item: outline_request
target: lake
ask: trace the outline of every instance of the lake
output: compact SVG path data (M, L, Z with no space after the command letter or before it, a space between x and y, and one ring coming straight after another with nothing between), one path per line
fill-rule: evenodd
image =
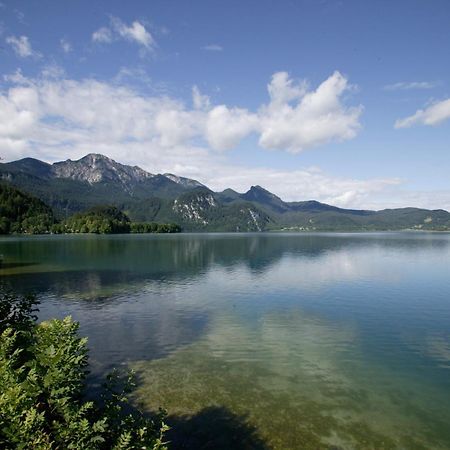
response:
M40 319L70 315L81 324L80 333L89 337L92 380L115 367L135 368L140 380L133 399L150 412L165 407L172 425L172 448L215 449L450 449L450 234L441 233L398 233L326 234L263 233L253 234L213 234L5 237L0 239L0 252L4 259L0 276L18 292L35 292L40 300Z

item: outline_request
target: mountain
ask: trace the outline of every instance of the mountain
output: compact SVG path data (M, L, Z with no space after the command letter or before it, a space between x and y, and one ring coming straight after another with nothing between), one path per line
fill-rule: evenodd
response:
M237 200L239 200L241 196L242 195L232 189L229 188L219 193L217 193L224 202L228 203Z
M266 207L270 210L275 211L278 213L283 213L289 210L289 206L278 197L260 186L251 186L248 192L241 195L241 198L247 201L254 202L262 205Z
M59 217L66 217L72 214L100 204L124 204L154 197L162 199L172 199L189 189L190 184L196 186L201 184L193 180L181 179L177 182L166 176L159 174L151 174L136 166L132 167L118 163L108 157L97 154L90 154L76 161L70 160L49 164L30 158L3 164L0 164L0 179L7 181L21 189L34 194L53 208Z
M52 165L33 158L25 158L20 160L8 163L5 163L0 166L2 168L2 172L6 174L19 173L28 176L47 178L52 176Z
M128 189L135 184L144 182L156 176L151 174L136 166L129 166L120 164L105 156L98 154L89 154L79 160L73 161L69 159L65 161L54 163L51 167L54 176L58 178L68 178L74 180L85 181L92 185L99 182L118 183L123 185L124 189Z
M188 231L252 231L275 230L328 231L364 231L409 229L422 230L450 230L450 215L447 211L412 208L389 209L378 211L345 209L312 200L293 202L286 202L260 186L253 186L243 194L230 189L215 193L198 181L168 173L162 174L152 174L136 166L123 165L101 154L89 154L76 161L68 160L50 164L31 158L0 164L0 179L34 195L53 208L57 217L62 218L98 205L113 205L128 214L133 221L175 222Z

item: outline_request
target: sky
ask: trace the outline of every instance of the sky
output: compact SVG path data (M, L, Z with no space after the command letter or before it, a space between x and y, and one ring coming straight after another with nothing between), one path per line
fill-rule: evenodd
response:
M449 0L364 1L360 0L228 0L66 1L33 0L0 0L0 156L4 162L31 156L49 162L80 158L89 153L101 153L123 164L137 165L153 173L170 173L193 178L218 191L229 187L243 193L253 185L260 185L287 201L316 200L343 207L377 209L410 206L450 210L450 6Z

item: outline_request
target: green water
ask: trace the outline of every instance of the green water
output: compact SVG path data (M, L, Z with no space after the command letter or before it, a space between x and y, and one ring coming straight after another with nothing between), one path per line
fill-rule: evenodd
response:
M162 406L169 412L171 448L208 449L450 449L450 235L442 233L376 233L372 234L221 234L154 236L59 236L0 239L0 252L3 256L0 277L18 291L35 291L41 300L41 318L70 315L81 322L81 332L89 337L94 378L115 366L134 367L139 373L139 384L133 400L151 412Z

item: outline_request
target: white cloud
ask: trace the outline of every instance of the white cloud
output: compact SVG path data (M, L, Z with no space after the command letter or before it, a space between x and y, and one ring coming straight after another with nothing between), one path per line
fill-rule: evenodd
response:
M223 51L223 47L217 44L208 44L210 45L206 45L201 49L208 51L219 52Z
M32 57L40 57L39 53L34 51L29 40L27 36L22 36L17 37L15 36L10 36L6 38L6 42L12 47L14 51L18 56L23 58Z
M427 89L431 89L437 86L439 84L435 82L423 81L421 82L400 82L384 86L383 89L389 91L402 90Z
M163 108L158 112L156 114L154 126L155 127L155 131L159 136L159 142L162 147L173 147L183 145L197 134L197 118L195 113L185 111L180 104L179 107L171 108Z
M62 154L67 151L67 147L78 149L95 146L120 145L125 142L137 142L141 145L163 146L174 145L179 141L189 140L196 129L196 113L187 111L181 102L164 96L143 97L131 89L90 79L80 81L50 78L49 75L54 76L58 74L53 70L51 74L46 72L45 77L34 80L25 78L20 72L8 77L8 81L16 84L0 96L4 115L1 119L0 137L25 140L29 143L29 149L36 148L55 147L54 151ZM23 128L25 122L28 128Z
M63 79L64 73L57 67L47 67L43 78L55 78L51 81L44 79L27 81L39 95L42 113L36 125L36 129L47 129L46 116L57 117L70 129L87 128L84 132L99 132L122 139L141 139L145 137L166 147L177 144L190 145L193 140L207 144L214 150L226 150L234 148L244 139L251 134L259 135L259 142L262 148L287 150L295 153L334 140L353 139L359 128L358 120L363 107L344 107L340 97L348 89L347 80L337 72L332 75L315 90L308 91L306 82L294 83L285 72L274 74L268 88L271 101L253 112L243 108L225 105L212 105L209 96L203 95L195 85L192 91L194 109L190 109L182 102L160 94L143 96L121 84L117 86L92 80L76 81ZM84 117L92 118L92 123L85 123ZM10 82L16 81L10 77ZM23 78L19 84L24 84Z
M112 32L109 28L105 27L101 27L92 34L92 39L94 42L101 43L110 43L113 41L113 37Z
M249 113L246 109L236 108L229 108L225 105L219 105L210 110L207 117L206 126L206 138L211 147L218 150L228 150L234 147L244 138L257 129L258 125L258 117L254 114Z
M287 72L278 72L273 75L271 81L267 87L271 100L272 105L278 105L288 103L305 95L307 91L307 85L306 81L302 81L299 83L295 84L294 80L290 79Z
M340 141L351 139L355 137L360 128L359 118L363 110L362 106L352 107L346 107L341 100L342 95L350 89L346 78L336 71L314 91L307 91L305 81L295 85L285 72L275 73L268 88L272 101L259 112L261 133L259 142L262 147L269 149L286 149L294 153L335 140Z
M60 46L64 53L70 53L73 49L72 45L66 38L62 38L61 40L60 38Z
M127 25L117 17L110 17L110 27L102 27L94 32L92 35L92 41L99 43L110 43L116 40L121 39L138 44L148 51L152 51L156 47L156 43L151 33L147 30L143 24L138 21L134 21L131 25Z
M450 98L442 101L436 102L427 107L428 108L418 110L414 115L407 117L403 119L400 119L395 122L395 128L408 128L414 125L422 125L435 126L440 124L446 120L450 119Z
M129 26L123 23L120 19L116 18L112 18L111 21L114 30L123 38L130 41L134 41L148 49L153 48L156 44L152 36L148 30L139 22L135 21Z
M205 137L212 148L220 150L232 149L244 138L253 133L258 133L260 146L267 149L287 150L294 153L332 141L341 141L351 139L355 137L360 128L359 118L363 110L362 106L352 107L346 107L341 100L342 95L350 89L346 78L338 72L334 73L315 90L309 91L307 81L294 82L285 71L273 74L271 81L267 87L271 101L254 112L235 107L231 108L225 105L219 105L213 108L208 112Z
M347 87L347 81L338 73L333 74L314 91L307 92L305 83L294 84L285 73L275 74L268 88L271 99L269 104L263 105L255 113L243 108L221 105L213 106L208 96L201 93L195 85L192 90L194 109L188 109L184 103L164 95L143 96L129 88L91 80L76 81L62 79L65 73L57 66L48 66L43 73L44 77L37 80L28 79L20 73L5 78L10 82L16 84L3 99L12 101L21 89L31 90L39 99L39 108L33 111L37 116L36 131L37 135L48 128L46 117L59 118L65 130L77 130L82 137L86 133L99 133L122 140L131 139L136 140L149 139L164 146L179 145L189 145L192 139L202 140L217 150L230 149L237 146L241 140L253 133L259 133L261 145L266 148L283 148L293 151L315 146L333 139L348 139L354 136L359 125L357 120L361 111L361 107L345 109L338 98Z

